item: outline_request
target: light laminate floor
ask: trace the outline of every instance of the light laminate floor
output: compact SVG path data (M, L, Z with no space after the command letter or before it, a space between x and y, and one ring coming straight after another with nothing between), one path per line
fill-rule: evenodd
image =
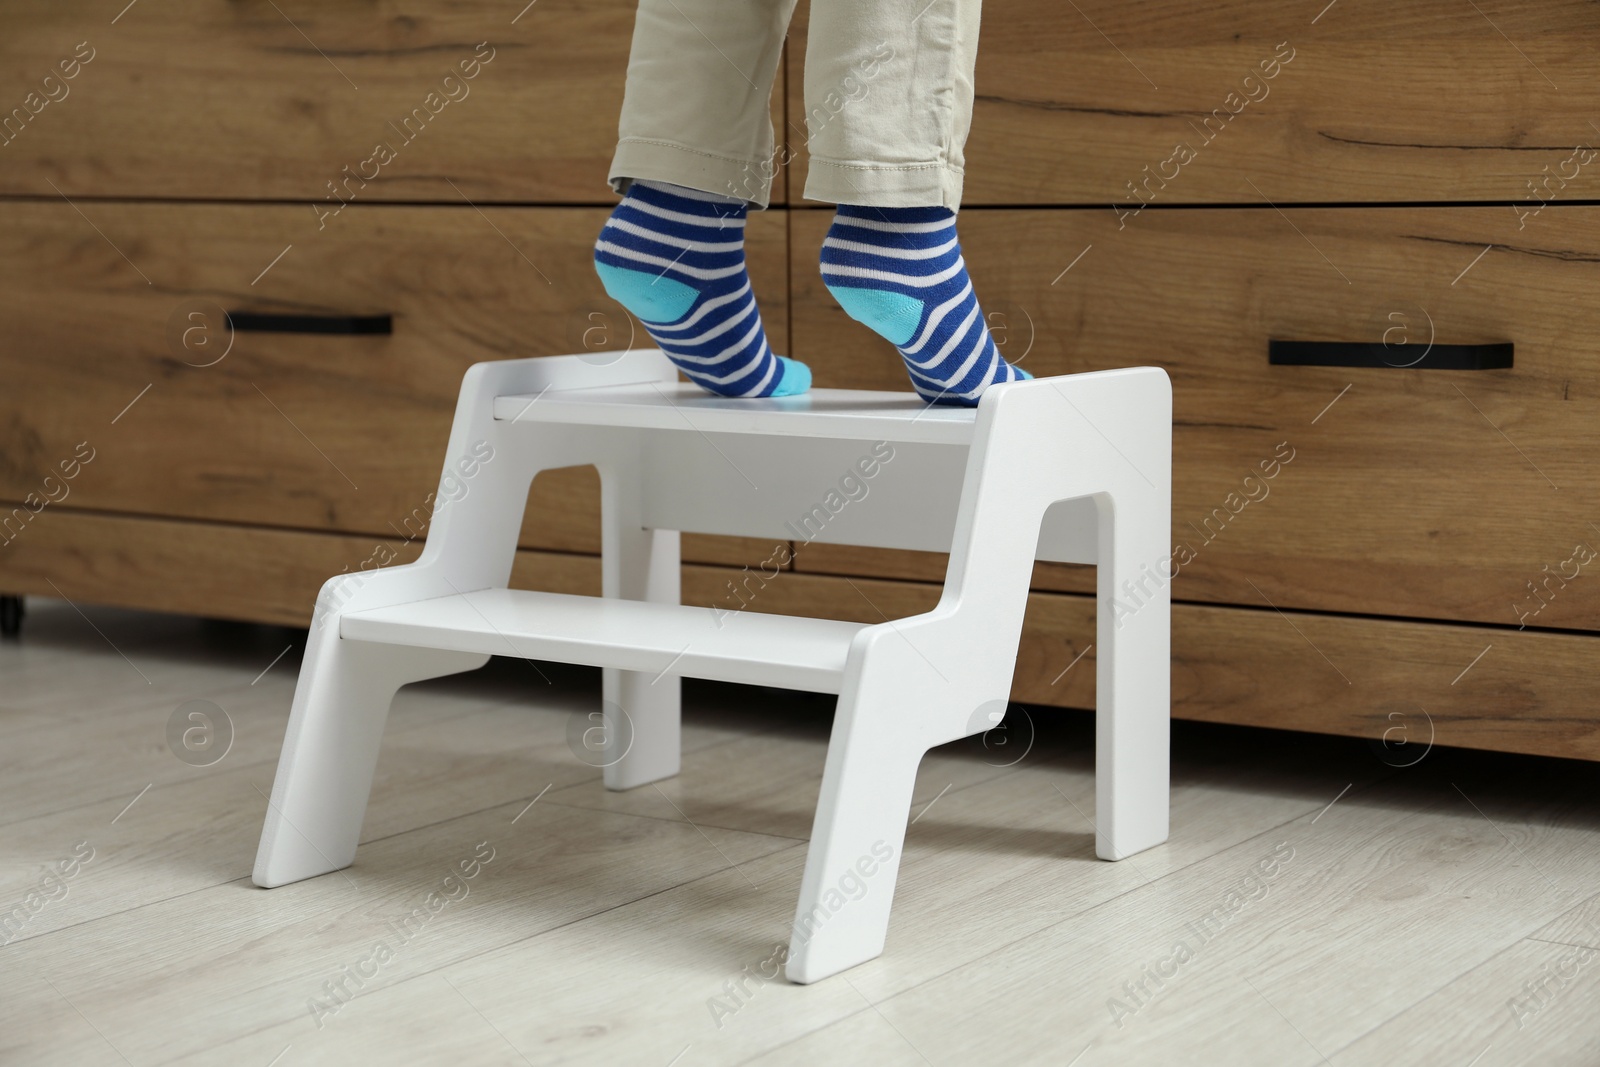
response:
M1425 1065L1600 1064L1600 825L1594 765L1438 750L1400 769L1360 742L1176 723L1171 842L1116 865L1092 857L1092 731L1088 715L1044 709L1013 717L1005 735L936 749L924 760L886 954L810 988L770 980L792 916L824 755L831 700L764 690L687 683L684 770L675 781L609 794L568 744L598 704L598 672L497 660L482 672L404 689L395 704L357 861L349 870L266 892L248 880L294 683L304 633L32 600L22 642L0 644L0 920L0 1064L648 1064L1058 1064ZM226 755L204 768L180 761L168 743L169 721L207 707L208 700L233 726Z

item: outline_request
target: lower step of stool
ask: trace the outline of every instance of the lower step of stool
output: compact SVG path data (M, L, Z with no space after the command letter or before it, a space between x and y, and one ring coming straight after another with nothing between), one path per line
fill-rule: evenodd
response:
M618 599L493 588L342 615L339 636L349 640L502 655L838 694L850 643L864 624Z

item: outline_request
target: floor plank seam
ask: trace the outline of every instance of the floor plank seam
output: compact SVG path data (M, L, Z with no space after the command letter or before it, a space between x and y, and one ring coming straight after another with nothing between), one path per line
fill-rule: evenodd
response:
M12 820L0 819L0 829L89 809L104 804L110 804L122 799L125 794L116 793L77 803L67 807L32 813ZM237 775L247 771L277 764L278 756L274 756L238 763L208 775L180 780L155 783L152 792L159 792L177 786L185 786L207 779ZM386 742L392 738L402 738L416 731L435 728L442 722L504 709L513 709L519 707L513 702L504 702L396 730L386 736ZM690 755L710 750L739 741L766 735L753 733L711 742L688 751ZM373 838L372 842L386 838Z
M1357 1035L1345 1044L1334 1050L1332 1056L1336 1057L1385 1027L1399 1018L1443 993L1457 982L1514 950L1518 946L1537 939L1526 936L1514 938L1471 966L1455 974L1428 993L1410 1002L1375 1025ZM1548 919L1539 925L1547 924ZM1553 944L1565 944L1560 941Z
M760 1052L746 1059L739 1061L738 1067L744 1067L801 1042L813 1036L864 1014L875 1011L876 1005L868 999L866 1006L862 1007ZM916 1050L914 1045L910 1047L921 1056L920 1050ZM862 998L866 999L865 994L861 994Z
M702 828L718 829L727 832L768 838L802 844L808 843L810 838L799 838L788 835L727 826L696 820L692 821L685 819L627 811L615 811L610 809L590 807L548 799L544 803L562 807L566 810L598 814L642 818L679 825L685 825Z
M1600 943L1590 944L1579 942L1573 942L1547 938L1537 938L1530 935L1521 940L1566 947L1585 949L1600 949ZM1547 921L1542 925L1548 925Z
M152 791L159 792L177 786L185 786L213 778L221 778L238 775L244 772L269 766L276 767L279 757L275 755L261 759L239 762L210 774L178 780L154 783ZM14 820L0 820L0 829L40 819L52 818L120 800L126 794L116 793L62 808L29 814ZM392 738L402 738L415 731L434 728L442 722L515 706L514 704L497 705L469 711L396 730L386 736L386 741ZM708 749L740 739L733 738L703 746Z
M572 918L547 928L483 950L474 955L444 961L417 973L397 980L391 984L374 988L371 992L386 992L466 962L486 957L535 940L566 928L651 899L725 874L734 869L732 866L718 869L604 908ZM264 1032L274 1026L293 1021L298 1014L253 1030L248 1033ZM765 859L783 854L798 846L792 845L762 855L757 859ZM194 1057L195 1052L186 1052L172 1059L157 1062L163 1064ZM210 1051L223 1046L215 1045L201 1051ZM235 1040L243 1034L229 1039Z
M1263 831L1182 865L1144 883L1066 916L1060 920L1020 936L913 983L878 1001L868 1001L868 1006L850 1014L822 1024L792 1039L741 1062L747 1064L823 1031L865 1012L870 1011L929 984L1061 926L1082 919L1097 909L1133 893L1139 892L1208 860L1272 834L1320 809L1311 808Z
M145 908L171 902L195 894L237 883L252 884L247 874L219 882L206 884L171 896L147 900L116 911L95 916L53 929L16 938L7 944L18 944L50 936L103 920L131 914ZM359 842L362 847L423 830L434 828L451 822L503 808L508 808L518 801L509 801ZM553 801L546 801L567 810L652 819L682 825L691 825L682 820L624 812L611 812L604 809L582 808ZM757 837L806 845L807 840L757 831L739 830L702 823L699 825ZM761 858L777 853L765 853ZM340 870L352 870L353 865Z
M1058 921L998 946L992 950L904 988L876 1003L874 1007L891 1001L958 970L1005 951L1023 942L1069 923L1080 921L1097 910L1122 898L1141 891L1192 868L1199 864L1274 834L1316 812L1324 812L1324 808L1311 808L1247 838L1241 839L1215 852L1199 857L1156 878L1066 916ZM1359 792L1364 792L1393 780L1396 775L1386 775L1361 786ZM834 1020L800 1036L805 1037L835 1025L844 1020ZM1361 848L1385 830L1380 830L1362 841L1355 849ZM1405 817L1409 818L1426 810L1426 806ZM1440 799L1432 806L1437 807L1445 797L1441 792Z
M135 913L144 909L167 903L236 883L249 882L249 876L243 876L209 884L166 897L142 902L120 910L90 917L57 928L19 937L7 943L5 947L23 944L30 941L36 941L95 923Z

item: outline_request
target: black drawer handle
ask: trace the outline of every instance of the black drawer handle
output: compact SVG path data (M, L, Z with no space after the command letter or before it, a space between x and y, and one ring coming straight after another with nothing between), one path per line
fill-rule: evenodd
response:
M1324 366L1405 369L1476 370L1508 369L1513 366L1514 342L1476 344L1386 345L1379 343L1325 342L1296 341L1269 339L1269 364L1291 366Z
M283 314L230 311L226 314L235 331L341 335L389 335L393 333L392 314L365 316L334 315Z

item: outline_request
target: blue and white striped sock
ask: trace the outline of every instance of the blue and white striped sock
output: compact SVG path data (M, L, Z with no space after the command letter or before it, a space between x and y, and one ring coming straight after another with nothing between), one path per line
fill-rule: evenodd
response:
M840 205L821 252L821 271L826 286L847 313L893 343L900 351L918 395L932 403L974 407L987 386L1033 377L1003 361L988 329L958 245L954 212L942 207L882 208Z
M653 340L694 383L718 395L745 397L785 396L804 392L812 380L807 365L771 353L746 267L744 247L746 202L670 185L635 180L603 228L595 245L595 267L607 292L642 321Z

